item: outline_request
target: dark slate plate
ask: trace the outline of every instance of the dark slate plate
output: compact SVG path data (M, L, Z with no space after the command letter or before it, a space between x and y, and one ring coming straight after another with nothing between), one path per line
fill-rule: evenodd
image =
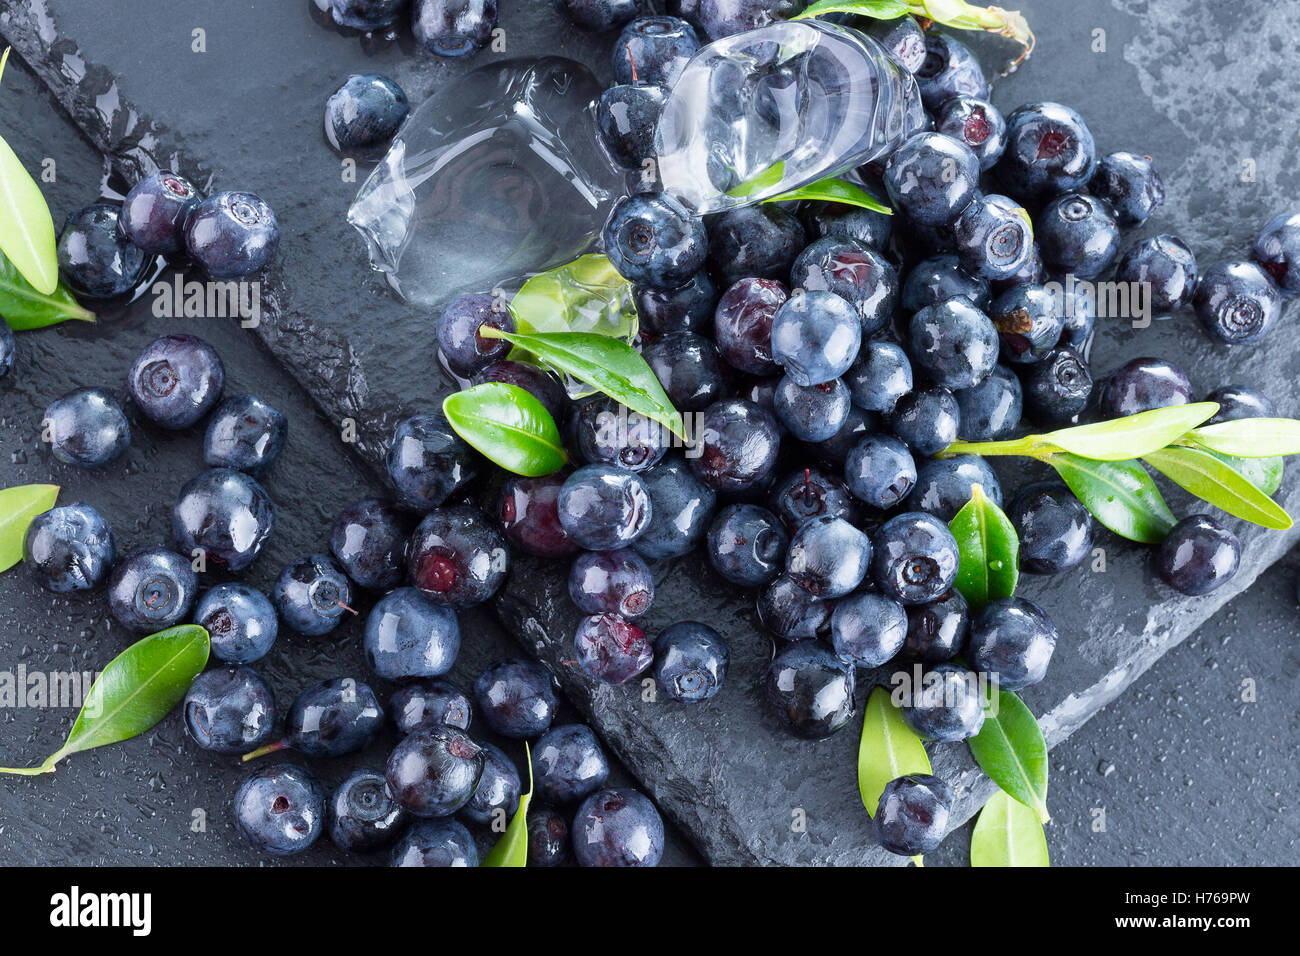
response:
M343 221L356 184L344 182L319 130L322 101L346 73L372 69L390 73L417 101L465 65L432 62L394 44L373 46L319 24L311 4L255 3L236 20L216 16L208 5L145 0L111 19L85 0L37 0L0 13L0 30L18 45L87 132L128 177L156 162L200 160L221 186L253 188L276 207L287 239L273 283L275 309L258 332L332 420L357 419L362 455L375 462L395 419L436 402L431 317L401 305L366 267L361 241ZM1087 116L1103 151L1129 148L1158 158L1170 200L1142 233L1173 232L1187 240L1205 261L1241 255L1262 221L1294 201L1300 177L1293 123L1300 97L1279 62L1300 59L1285 40L1300 24L1300 12L1282 9L1263 24L1244 24L1218 5L1162 0L1089 5L1043 0L1024 11L1039 28L1039 49L1028 67L999 85L993 99L1004 108L1047 98L1072 104ZM759 707L754 690L772 646L757 628L747 599L728 590L690 558L683 568L662 568L652 630L686 608L720 626L733 642L735 663L726 694L690 712L642 702L635 689L594 687L567 665L573 616L557 587L557 569L518 564L500 610L506 623L557 670L570 694L713 862L892 862L872 844L855 790L853 732L810 746L777 732ZM1246 556L1237 579L1208 599L1186 601L1147 581L1146 552L1104 535L1108 571L1026 583L1025 592L1052 611L1064 636L1048 680L1024 694L1053 743L1067 736L1284 551L1292 537L1243 528ZM1162 355L1182 363L1202 392L1229 381L1262 387L1290 414L1296 412L1296 365L1282 328L1266 345L1228 350L1210 345L1186 314L1139 329L1104 319L1093 365L1102 373L1137 355ZM502 4L508 56L556 52L586 61L606 77L607 43L565 28L547 3ZM958 821L971 815L991 790L962 748L936 748L933 761L959 788ZM1007 51L994 40L979 42L987 66ZM794 810L807 814L807 833L791 831ZM205 29L206 53L191 50L194 29ZM1289 481L1279 498L1292 507L1299 496ZM1023 481L1014 464L1002 473L1012 487Z

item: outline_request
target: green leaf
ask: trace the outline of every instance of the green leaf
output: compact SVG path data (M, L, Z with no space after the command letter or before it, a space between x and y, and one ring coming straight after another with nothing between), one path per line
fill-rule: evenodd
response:
M894 214L892 208L881 203L856 184L836 178L827 178L761 201L765 203L806 200L826 201L856 206L888 215Z
M986 700L984 724L979 734L968 740L969 748L979 766L1006 793L1034 810L1041 822L1046 823L1050 818L1046 805L1049 766L1047 747L1037 720L1016 694L1005 690L998 691L996 716L990 703Z
M858 781L860 794L869 816L874 816L885 786L891 781L905 775L917 773L930 774L932 769L921 738L906 724L885 687L877 686L870 694L866 704L858 758Z
M557 426L549 411L531 394L518 386L502 383L486 383L447 395L443 403L443 412L452 428L470 445L499 466L515 474L534 477L552 474L567 462Z
M1160 543L1176 522L1158 489L1145 469L1137 461L1096 461L1065 453L1047 455L1043 460L1054 468L1069 488L1100 523L1122 537L1148 544Z
M1171 480L1199 498L1238 518L1275 530L1289 530L1294 523L1287 512L1229 464L1207 451L1188 447L1169 447L1144 455L1144 460Z
M1283 478L1286 460L1279 456L1265 458L1228 456L1212 450L1207 453L1219 459L1235 470L1266 495L1271 496L1277 492Z
M1219 406L1211 401L1156 409L1116 419L1063 429L1041 436L1043 441L1082 457L1103 461L1119 461L1139 458L1151 451L1165 447L1217 413Z
M21 331L51 326L71 319L94 322L95 314L81 306L62 282L57 285L55 291L48 295L38 292L4 256L0 254L0 314L13 331Z
M58 271L54 225L46 202L39 188L6 141L0 136L0 252L13 263L24 278L41 294L52 295L58 286Z
M0 54L0 81L2 81L3 76L8 60L12 48L7 46L4 50L2 54Z
M493 848L480 864L484 867L526 867L528 847L527 814L533 791L533 775L531 763L531 751L525 741L526 758L528 765L529 789L521 797L518 807L507 828Z
M196 625L180 625L144 638L129 647L110 662L93 684L64 745L36 768L0 768L0 773L33 775L51 772L62 757L132 738L152 728L183 698L195 677L203 670L209 656L209 634L204 628Z
M834 13L848 13L875 19L888 20L896 19L905 15L909 12L908 4L899 0L841 0L822 0L807 7L803 12L792 18L797 20L816 17Z
M1300 421L1281 418L1246 418L1199 427L1186 436L1189 442L1224 454L1242 458L1257 458L1300 454Z
M950 528L959 545L960 563L955 585L975 611L993 600L1012 597L1018 580L1018 536L1012 523L998 506L986 496L981 485L973 484L971 498L950 521Z
M1050 866L1048 848L1043 828L1032 810L1000 790L988 802L981 811L972 833L970 857L972 867L1045 867Z
M755 176L733 187L727 191L727 195L733 198L746 198L770 189L778 185L784 176L785 168L785 161L778 161Z
M60 488L54 485L34 484L0 490L0 572L8 570L23 560L25 539L29 525L35 517L53 508Z
M519 333L590 332L630 341L637 333L637 316L633 300L633 285L619 275L605 255L584 255L570 263L529 278L510 302L509 308Z
M578 379L621 403L629 409L665 426L682 439L686 438L681 415L677 412L654 373L639 353L624 341L592 333L544 333L529 335L505 332L485 325L479 333L486 338L503 338L524 349L555 370Z

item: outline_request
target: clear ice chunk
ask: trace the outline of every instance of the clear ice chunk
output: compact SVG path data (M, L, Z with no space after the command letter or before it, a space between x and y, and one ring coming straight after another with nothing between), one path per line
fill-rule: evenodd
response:
M560 57L513 60L475 70L429 98L412 113L384 159L361 186L347 217L367 240L372 267L386 274L391 286L408 302L437 309L461 293L489 291L570 261L585 252L599 234L614 200L623 190L623 179L608 163L598 143L593 110L602 87L586 66Z
M875 40L845 26L811 20L783 22L728 37L704 47L693 57L670 94L657 129L658 170L664 189L697 214L711 213L778 195L885 155L927 122L913 76L898 68Z

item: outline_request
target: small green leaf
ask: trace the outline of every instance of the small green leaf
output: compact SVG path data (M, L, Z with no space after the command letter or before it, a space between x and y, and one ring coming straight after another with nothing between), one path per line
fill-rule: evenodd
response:
M0 768L0 773L33 775L51 772L62 757L132 738L152 728L183 698L195 677L202 672L209 656L209 633L198 625L180 625L144 638L129 647L110 662L93 684L64 745L36 768Z
M826 201L855 206L889 215L893 214L892 208L881 203L856 184L838 178L827 178L763 200L764 203L804 200Z
M1046 867L1050 865L1048 848L1043 828L1032 809L999 790L988 802L981 811L972 833L970 857L972 867Z
M1300 421L1280 418L1247 418L1203 426L1192 431L1186 437L1189 442L1214 451L1241 458L1259 458L1300 454Z
M1005 690L998 691L996 716L990 703L986 701L984 724L979 734L968 740L970 750L979 766L1004 791L1015 799L1034 809L1040 821L1046 823L1050 819L1046 805L1049 767L1047 747L1037 720L1016 694Z
M528 849L527 812L530 805L533 791L533 773L531 763L531 751L525 741L526 758L528 765L529 789L521 797L518 807L507 828L493 848L480 864L484 867L526 867Z
M4 50L2 54L0 54L0 81L2 81L4 72L7 65L8 59L12 48L7 46Z
M874 817L885 786L891 781L907 774L931 774L932 770L922 739L904 722L886 687L877 686L870 694L866 704L858 758L858 780L860 794L869 816Z
M0 254L0 315L14 331L30 330L54 325L68 320L95 321L95 314L81 306L61 281L50 296L38 292L4 256Z
M1263 458L1251 457L1236 457L1209 450L1209 454L1224 462L1267 496L1272 496L1279 489L1284 473L1286 459L1279 456Z
M1171 480L1199 498L1238 518L1275 530L1289 530L1294 523L1286 511L1230 465L1208 451L1186 447L1169 447L1144 455L1144 460Z
M629 409L663 425L681 438L686 439L681 415L677 412L654 373L639 353L623 341L592 333L544 333L529 335L508 333L485 325L479 333L486 338L503 338L537 356L540 361L561 373L570 375L621 403Z
M54 485L34 484L0 490L0 572L8 570L23 560L25 539L29 525L34 518L54 507L60 488Z
M981 485L973 484L971 498L950 521L950 528L959 545L960 563L955 585L974 610L980 609L990 601L1013 596L1018 579L1018 536L1012 523L998 506L986 496Z
M637 333L637 316L633 300L633 286L618 273L605 255L583 255L572 262L534 276L528 280L510 302L509 308L519 333L590 332L630 341Z
M801 13L792 18L796 20L817 17L834 13L847 13L875 19L888 20L896 19L905 15L909 12L908 4L899 0L841 0L822 0L809 6Z
M1101 461L1118 461L1139 458L1154 450L1167 446L1215 414L1220 406L1211 401L1156 409L1116 419L1063 429L1041 436L1042 440L1078 456Z
M1096 461L1065 453L1047 455L1043 460L1054 468L1069 488L1099 522L1120 536L1143 543L1151 544L1160 543L1176 522L1158 489L1145 469L1136 461Z
M728 190L727 195L733 198L747 198L771 189L779 184L785 175L785 161L778 161L758 174Z
M448 422L460 437L490 460L511 473L532 477L548 475L563 467L567 460L555 420L538 399L524 389L506 383L486 383L447 395L443 403L443 412Z
M37 185L6 141L0 136L0 252L14 264L20 273L41 295L53 295L58 285L58 271L54 225L46 202Z

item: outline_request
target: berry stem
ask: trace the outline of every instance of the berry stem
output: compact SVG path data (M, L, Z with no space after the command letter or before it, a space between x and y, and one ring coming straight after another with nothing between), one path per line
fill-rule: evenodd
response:
M247 762L258 757L271 753L277 752L286 748L287 744L285 740L282 739L273 743L261 747L242 756L242 762Z

